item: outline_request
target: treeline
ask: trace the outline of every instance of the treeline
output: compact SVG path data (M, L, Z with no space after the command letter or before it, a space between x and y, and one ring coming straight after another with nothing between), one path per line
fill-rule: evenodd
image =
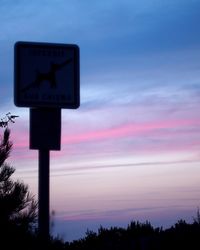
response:
M29 231L23 230L19 225L15 225L5 236L5 233L2 242L2 234L0 237L1 238L0 245L0 249L11 250L11 249L32 250L46 249L53 250L169 250L173 249L180 250L186 250L200 249L200 217L190 224L182 220L178 221L175 225L170 228L164 230L161 228L155 228L148 222L142 223L133 221L125 228L116 227L106 228L100 227L97 232L87 230L85 237L78 240L74 240L73 242L65 242L62 238L50 236L49 242L44 245L40 240L36 231Z
M75 241L67 245L65 249L70 250L162 250L177 249L184 250L186 249L191 250L196 249L200 249L200 222L199 211L196 218L193 223L189 224L182 220L178 221L175 225L168 229L163 230L162 228L153 228L149 222L144 223L136 222L132 222L125 228L112 227L108 229L100 227L97 233L90 231L87 232L85 238Z

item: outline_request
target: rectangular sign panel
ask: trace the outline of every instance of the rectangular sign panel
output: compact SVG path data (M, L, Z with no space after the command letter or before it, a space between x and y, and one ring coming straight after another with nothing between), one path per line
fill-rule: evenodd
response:
M65 108L78 108L80 104L80 98L79 53L79 46L72 44L37 43L33 42L18 42L15 44L14 85L15 83L14 99L15 105L21 107L34 107Z
M61 109L53 108L30 108L30 149L34 149L43 150L43 149L50 150L60 150L61 146Z

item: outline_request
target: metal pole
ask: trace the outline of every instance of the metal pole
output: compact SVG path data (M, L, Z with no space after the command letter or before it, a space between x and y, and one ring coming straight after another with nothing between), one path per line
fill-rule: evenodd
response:
M40 149L39 152L39 199L38 224L39 234L42 240L46 242L49 238L49 154L50 156L49 151L48 149Z

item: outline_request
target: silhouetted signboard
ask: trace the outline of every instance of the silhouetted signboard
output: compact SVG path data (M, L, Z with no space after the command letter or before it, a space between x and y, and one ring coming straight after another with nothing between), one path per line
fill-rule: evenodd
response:
M79 72L79 46L72 44L60 44L46 43L24 42L17 42L15 45L15 73L14 77L15 85L14 101L16 106L23 107L36 107L41 108L45 107L52 108L78 108L80 104L80 95Z

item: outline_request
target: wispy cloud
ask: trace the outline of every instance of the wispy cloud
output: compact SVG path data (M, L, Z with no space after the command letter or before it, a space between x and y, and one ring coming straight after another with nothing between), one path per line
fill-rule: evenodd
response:
M143 214L143 216L146 217L144 214L148 214L153 212L154 214L159 213L163 214L162 213L166 211L173 210L178 210L186 208L189 208L186 206L173 205L171 206L153 206L141 207L133 208L119 209L102 211L100 210L94 210L71 212L67 212L67 211L63 214L57 215L56 219L61 219L67 221L71 221L92 220L106 220L104 219L115 220L121 218L122 222L125 218L129 218L133 220L138 217L138 213L139 213L141 218Z
M52 173L52 177L57 177L66 175L70 174L70 172L76 172L101 170L105 169L124 168L132 168L142 166L155 166L172 165L193 163L197 163L200 161L198 160L190 160L186 159L184 160L170 161L148 162L140 162L128 163L112 164L85 166L71 166L73 167L66 166L59 168L54 169Z
M166 121L161 121L145 123L136 124L136 123L127 124L116 127L100 130L71 135L69 134L65 136L63 136L62 141L64 143L68 143L70 144L75 143L79 143L89 141L93 141L116 138L133 136L142 135L150 133L157 131L171 129L180 129L185 127L186 128L190 126L197 126L200 124L200 120L164 120Z

